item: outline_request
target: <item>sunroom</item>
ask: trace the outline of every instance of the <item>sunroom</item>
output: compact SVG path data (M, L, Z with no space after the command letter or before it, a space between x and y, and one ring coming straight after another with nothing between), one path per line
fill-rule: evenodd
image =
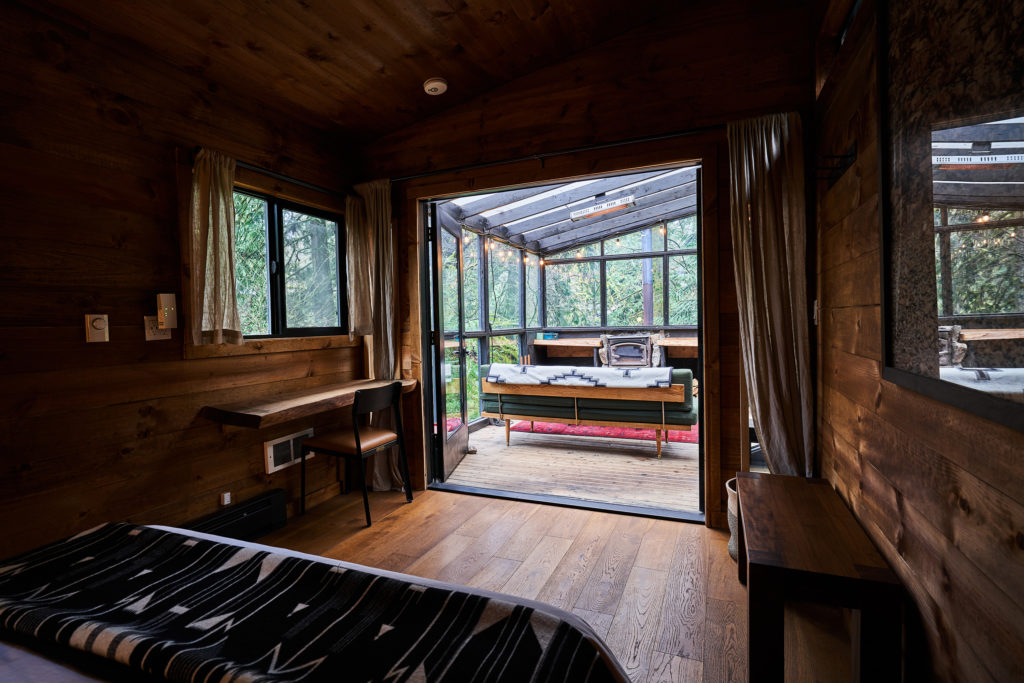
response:
M441 199L426 206L435 237L431 251L432 312L443 335L443 356L438 363L435 399L439 445L435 473L443 488L690 519L701 515L702 461L699 390L702 372L699 166L690 165ZM507 374L530 374L530 382L552 387L524 387ZM619 388L607 373L625 375L627 384ZM659 394L667 383L675 396L667 400ZM637 379L645 372L662 379Z

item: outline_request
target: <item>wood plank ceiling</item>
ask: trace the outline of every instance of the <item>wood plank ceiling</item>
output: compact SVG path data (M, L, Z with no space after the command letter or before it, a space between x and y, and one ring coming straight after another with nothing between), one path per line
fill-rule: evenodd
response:
M624 234L676 218L694 215L697 210L697 167L666 169L523 188L462 199L449 200L438 204L439 221L453 231L463 227L473 232L498 239L544 256L577 246ZM593 214L573 217L572 213L593 207L604 208Z
M170 2L52 0L41 2L27 2L42 12L56 12L87 29L139 45L178 68L203 77L252 102L253 107L266 106L329 130L343 140L364 143L479 95L541 67L658 18L678 5L671 0L651 0L641 3L620 0L480 0L470 3L454 0L293 0L282 1L228 0L177 0ZM448 79L449 93L435 97L424 93L422 83L435 75Z

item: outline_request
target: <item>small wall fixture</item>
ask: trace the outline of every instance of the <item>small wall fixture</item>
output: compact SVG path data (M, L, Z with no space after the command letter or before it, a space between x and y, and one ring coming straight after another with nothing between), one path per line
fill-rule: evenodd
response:
M447 82L444 78L434 77L426 80L423 85L424 91L430 95L440 95L447 91Z

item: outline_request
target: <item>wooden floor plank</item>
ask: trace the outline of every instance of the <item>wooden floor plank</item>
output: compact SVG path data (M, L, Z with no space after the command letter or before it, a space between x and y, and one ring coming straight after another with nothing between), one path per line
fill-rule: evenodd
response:
M542 506L534 504L517 504L508 509L489 529L466 548L462 554L440 570L434 578L460 584L464 584L483 569L496 553L522 526Z
M656 651L652 655L650 667L645 683L701 683L703 676L702 662L677 656L669 655Z
M577 608L614 614L630 573L643 536L652 521L647 519L623 516L618 522L595 567L574 607Z
M592 514L590 511L576 508L564 507L558 509L558 516L548 531L549 535L559 536L564 538L575 539L583 528L591 518Z
M487 590L502 591L505 585L522 563L518 561L502 558L492 557L477 574L467 581L466 585Z
M614 515L591 513L589 520L576 537L560 563L538 595L538 599L564 609L572 609L577 602L618 521Z
M440 570L458 557L475 539L469 536L461 536L454 533L442 539L428 551L402 570L407 573L432 579Z
M509 510L514 503L507 500L495 499L490 502L456 529L454 533L464 536L478 537L483 534Z
M680 530L687 528L677 523L664 520L655 520L645 535L640 546L635 562L636 566L663 571L667 571L670 569Z
M729 600L739 603L745 604L746 598L746 588L739 582L736 562L729 557L727 549L727 544L729 536L728 532L714 529L707 529L704 534L708 553L708 569L706 573L708 580L707 592L708 597L721 600Z
M668 579L665 607L663 611L659 641L655 648L665 654L702 661L706 626L707 572L707 550L704 530L693 526L681 527L674 549Z
M743 683L747 680L746 659L746 644L747 640L745 603L739 604L728 600L708 599L704 653L703 660L703 680L707 683Z
M572 612L583 619L604 641L607 637L614 615L580 609L576 609Z
M572 543L570 539L551 536L545 536L536 543L532 552L524 559L519 567L502 589L502 591L517 596L531 599L535 599Z
M544 505L539 508L495 554L496 556L513 560L524 561L534 550L539 542L546 536L548 531L559 515L559 508Z
M656 641L667 581L667 572L634 566L630 573L606 640L633 681L644 681L650 667Z

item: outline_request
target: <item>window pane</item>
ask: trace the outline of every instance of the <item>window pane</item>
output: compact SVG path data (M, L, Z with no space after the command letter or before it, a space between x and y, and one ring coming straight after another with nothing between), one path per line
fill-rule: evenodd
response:
M460 342L456 339L445 339L444 344L444 361L442 369L445 386L445 408L446 432L450 433L456 430L462 425L461 386L462 380L459 353Z
M546 294L546 324L551 327L600 327L600 273L599 262L568 263L544 266Z
M539 293L540 272L539 257L531 254L526 257L525 271L526 273L526 279L525 286L526 290L525 297L526 304L525 319L525 323L527 327L535 327L539 326Z
M443 327L445 332L459 332L458 250L458 243L457 238L443 228L437 232L440 236L441 262L441 270L440 277L442 286L441 297L441 306L443 317Z
M553 259L584 258L584 257L597 256L601 255L601 246L599 242L593 243L561 251L550 255L546 258Z
M520 257L521 251L498 242L488 240L489 256L489 304L490 326L495 329L520 327Z
M697 249L697 223L696 214L682 218L669 221L667 226L668 236L668 250L693 249Z
M948 208L948 225L953 225L977 223L983 223L993 221L1010 220L1024 218L1024 210L998 209L982 209ZM939 214L939 209L934 209L935 213Z
M493 363L505 363L518 364L520 361L519 338L517 334L512 336L499 336L490 338L490 361Z
M663 325L663 257L630 260L608 261L606 265L607 311L607 326L622 326Z
M698 283L697 260L696 255L669 256L669 325L698 325Z
M464 230L463 235L463 301L465 318L464 323L466 331L478 331L482 329L481 322L480 295L480 258L479 254L480 244L480 236Z
M664 228L660 225L656 225L641 230L605 240L604 245L604 255L610 255L638 253L663 250L665 237Z
M465 344L467 352L466 358L467 390L467 412L469 421L479 418L481 413L480 402L481 383L480 374L480 339L466 339Z
M339 312L341 308L338 298L338 223L286 209L282 213L283 222L285 319L289 327L337 327L342 324Z
M243 336L271 334L270 319L268 260L267 205L266 200L240 193L234 193L235 229L235 267L236 293Z
M951 247L953 302L953 315L1011 313L1024 313L1024 226L977 231L960 231L951 233Z

